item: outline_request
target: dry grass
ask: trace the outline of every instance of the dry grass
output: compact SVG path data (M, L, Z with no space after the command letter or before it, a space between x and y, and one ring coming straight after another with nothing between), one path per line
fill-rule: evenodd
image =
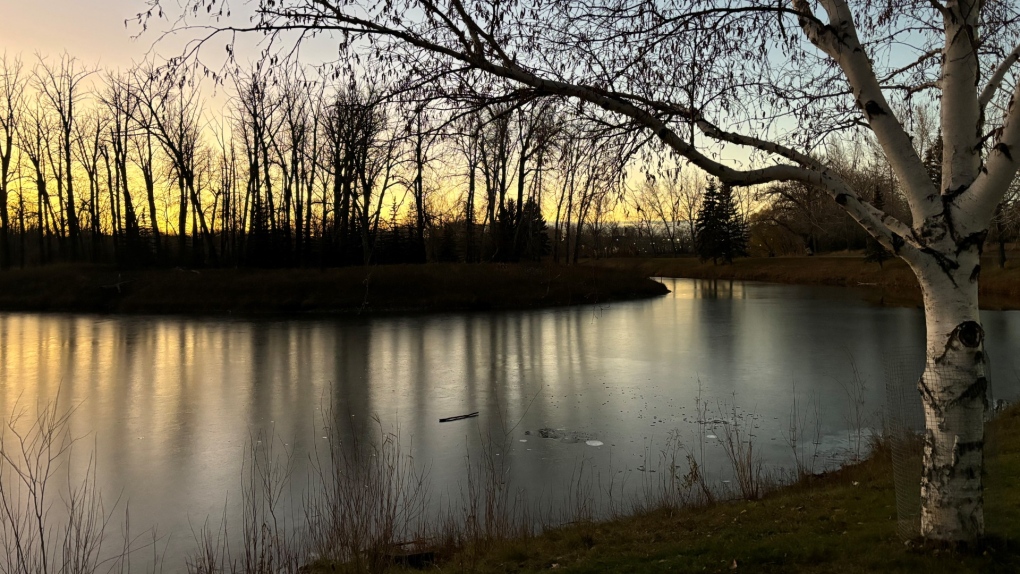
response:
M869 300L882 304L900 306L920 306L921 292L915 277L903 261L898 259L888 261L882 266L864 261L859 255L835 256L756 258L739 258L731 265L716 265L693 258L642 258L601 260L598 265L613 269L630 270L649 276L763 281L776 283L842 286L862 289ZM994 258L984 258L980 283L981 307L987 309L1020 309L1020 260L1008 260L1005 268L999 268Z
M679 511L667 507L582 527L573 525L554 529L533 538L509 541L487 552L472 571L486 573L557 571L585 573L608 572L702 572L833 573L894 572L958 573L1017 572L1020 565L1020 408L1012 408L988 425L986 513L988 539L977 549L920 548L904 542L898 537L891 455L885 445L879 442L869 458L835 472L805 477L794 484L765 493L761 500L741 500L711 504ZM461 572L457 567L440 565L434 571Z
M75 439L70 433L68 422L74 411L52 404L38 406L34 415L26 408L16 404L0 429L0 574L94 573L105 567L113 571L131 551L131 543L126 537L122 553L115 550L104 552L104 545L110 546L107 534L116 504L106 505L98 488L94 461L90 458L81 474L76 475L71 471Z

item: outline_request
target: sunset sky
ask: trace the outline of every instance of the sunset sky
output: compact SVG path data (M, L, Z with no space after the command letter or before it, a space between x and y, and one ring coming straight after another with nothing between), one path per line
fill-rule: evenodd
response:
M0 20L0 47L9 54L21 53L26 61L37 52L44 56L56 56L65 51L87 64L98 64L108 68L129 67L132 62L144 58L157 35L149 33L136 40L131 37L140 30L135 24L125 27L124 20L133 18L145 6L144 0L1 0L3 16Z

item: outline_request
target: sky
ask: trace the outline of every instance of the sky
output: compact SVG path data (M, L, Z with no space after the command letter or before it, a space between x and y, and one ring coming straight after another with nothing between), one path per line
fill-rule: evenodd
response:
M0 0L0 47L9 54L22 54L24 60L29 61L38 53L44 56L56 57L65 51L88 65L100 65L107 68L127 68L135 61L143 59L157 37L155 33L147 33L138 39L131 39L141 29L132 23L125 27L124 21L135 17L145 6L144 0Z

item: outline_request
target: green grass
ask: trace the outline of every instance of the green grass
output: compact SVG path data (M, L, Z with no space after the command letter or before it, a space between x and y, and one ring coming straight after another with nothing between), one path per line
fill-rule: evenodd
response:
M613 572L763 572L790 573L922 572L927 574L967 572L1020 572L1020 409L1014 407L989 424L986 473L986 518L988 538L977 549L962 550L905 544L896 534L895 499L890 452L881 448L869 459L836 472L783 487L758 501L727 502L689 510L651 512L610 521L557 528L534 537L497 543L480 550L468 547L448 556L431 571L497 573L545 571L551 569L580 573Z
M432 264L359 267L320 270L298 269L263 270L251 269L170 270L160 269L122 271L111 267L59 265L0 272L0 309L11 311L189 314L299 314L318 315L362 313L516 309L577 304L589 304L656 296L669 292L665 287L632 270L584 266L468 264Z
M885 262L882 266L864 261L862 257L853 255L808 257L739 258L730 265L714 265L692 257L672 258L621 258L597 261L597 265L613 269L628 270L650 276L764 281L777 283L843 286L863 289L868 299L881 304L904 306L920 306L922 293L912 272L902 260L896 259ZM981 307L987 309L1020 309L1020 262L1014 259L1007 261L1005 268L999 268L994 258L984 258L982 262L980 285Z

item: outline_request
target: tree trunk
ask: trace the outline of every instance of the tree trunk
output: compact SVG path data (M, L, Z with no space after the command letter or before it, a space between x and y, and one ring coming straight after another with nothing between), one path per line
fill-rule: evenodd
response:
M972 542L983 534L982 488L983 434L984 415L987 408L986 362L983 345L984 333L980 323L978 303L979 248L971 247L949 264L934 257L914 267L923 291L927 332L926 349L927 361L925 371L919 383L926 423L923 452L924 468L921 483L921 536L927 539L955 542Z
M10 225L9 218L7 192L6 186L0 188L0 270L5 270L9 268L11 264L10 236L9 229Z

